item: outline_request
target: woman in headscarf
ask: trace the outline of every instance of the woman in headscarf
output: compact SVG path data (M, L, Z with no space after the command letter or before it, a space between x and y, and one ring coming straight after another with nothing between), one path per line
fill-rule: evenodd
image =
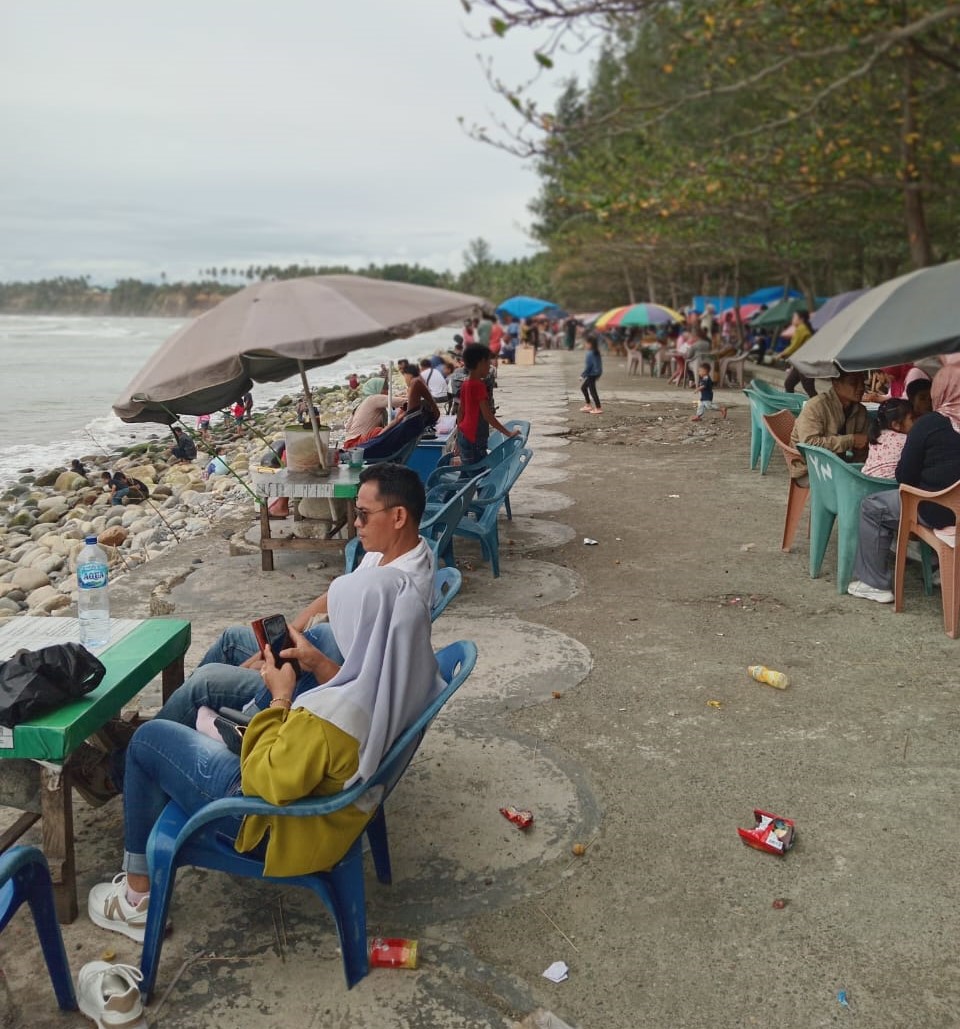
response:
M111 882L93 887L88 898L89 917L96 924L142 942L150 897L146 847L152 827L171 798L189 815L217 798L243 794L283 805L310 795L331 795L372 776L393 742L444 688L430 642L430 619L423 599L407 575L389 568L362 569L334 581L329 590L331 627L345 660L335 674L320 685L311 677L312 647L304 641L278 656L298 659L308 688L294 696L298 679L289 661L279 666L267 647L262 677L273 698L269 707L256 715L245 731L240 756L222 743L179 723L154 719L137 729L128 748L124 784L125 851L122 871ZM252 816L240 822L224 819L223 830L236 836L236 849L247 853L266 839L265 875L290 876L329 869L343 857L374 811L378 795L329 815L305 818Z
M907 436L896 472L897 481L928 491L940 491L960 481L960 365L942 367L934 378L931 393L934 411L917 419ZM900 492L891 490L866 496L861 503L858 552L853 571L854 579L847 588L851 595L884 603L894 601L892 572L889 566L890 550L898 531L900 512ZM919 506L919 514L923 523L937 530L954 525L953 512L927 501Z

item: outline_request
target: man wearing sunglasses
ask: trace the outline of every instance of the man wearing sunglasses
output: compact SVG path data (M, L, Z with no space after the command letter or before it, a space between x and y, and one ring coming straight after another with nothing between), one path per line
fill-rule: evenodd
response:
M433 596L435 565L433 552L418 532L425 504L423 483L413 470L389 462L366 467L361 473L356 506L355 526L365 554L358 568L390 566L407 574L424 601L424 614L428 619ZM259 646L249 624L229 627L206 653L198 667L174 693L156 716L199 728L197 714L200 709L243 708L262 688L260 670L262 662ZM304 672L311 674L319 684L334 676L343 659L329 626L324 620L328 612L326 592L301 611L289 625L292 647L282 652L284 657L297 660Z

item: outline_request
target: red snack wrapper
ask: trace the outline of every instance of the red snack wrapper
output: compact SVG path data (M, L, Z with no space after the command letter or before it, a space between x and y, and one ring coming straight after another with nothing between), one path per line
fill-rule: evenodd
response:
M502 815L522 830L525 830L533 824L534 818L532 811L520 810L512 806L499 808Z
M378 937L372 940L370 947L370 964L374 967L382 967L412 969L416 969L418 960L418 941L400 938L382 938Z

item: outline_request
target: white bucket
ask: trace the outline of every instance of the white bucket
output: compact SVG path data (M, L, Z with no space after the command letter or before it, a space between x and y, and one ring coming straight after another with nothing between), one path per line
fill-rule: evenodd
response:
M295 472L309 472L319 470L321 465L312 426L288 425L285 428L286 452L286 465L289 470ZM321 426L319 432L321 442L325 449L325 453L329 453L329 427Z

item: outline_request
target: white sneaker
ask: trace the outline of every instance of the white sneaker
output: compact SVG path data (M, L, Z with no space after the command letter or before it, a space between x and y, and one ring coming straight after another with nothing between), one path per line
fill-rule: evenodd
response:
M941 586L941 578L940 569L935 569L932 575L932 586Z
M124 871L116 875L111 883L98 884L92 888L88 896L88 913L92 922L103 928L121 933L138 942L144 942L149 897L145 897L135 907L127 900L127 876Z
M81 1012L96 1023L99 1029L147 1029L139 986L143 976L139 969L129 965L113 964L103 961L93 961L82 966L78 974L77 992L78 1004Z
M889 590L878 589L858 580L850 581L847 590L848 594L864 599L869 599L879 603L888 604L894 602L895 598L894 593Z

